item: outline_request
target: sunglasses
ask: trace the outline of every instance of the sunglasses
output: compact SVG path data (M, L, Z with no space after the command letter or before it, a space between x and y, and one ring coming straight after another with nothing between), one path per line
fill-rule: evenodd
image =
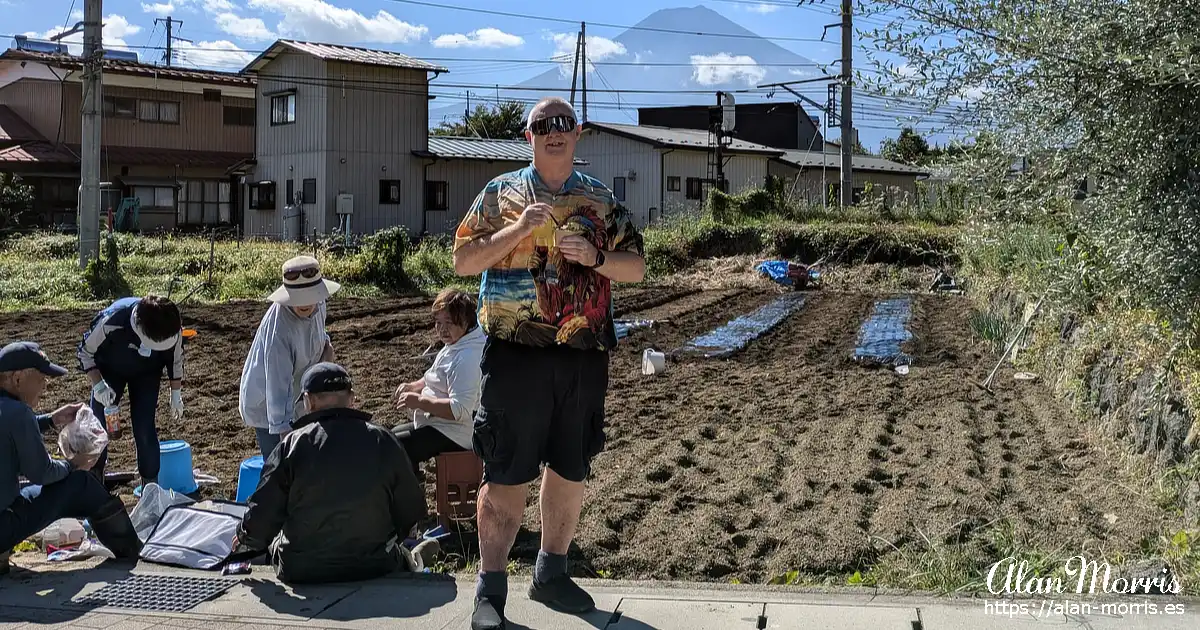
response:
M576 121L573 117L566 115L557 115L535 120L530 123L529 129L535 135L542 136L547 135L553 132L567 133L575 129L576 125Z
M307 268L286 271L283 275L284 279L288 281L294 281L302 277L309 279L316 277L320 272L319 267L305 267Z

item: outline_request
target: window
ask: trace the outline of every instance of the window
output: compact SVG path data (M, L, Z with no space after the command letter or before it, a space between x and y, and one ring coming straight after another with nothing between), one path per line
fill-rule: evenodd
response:
M686 199L701 199L703 195L703 183L700 178L690 177L687 180Z
M255 126L255 109L252 107L243 107L227 105L223 107L223 121L225 126Z
M384 204L396 204L400 203L400 180L380 180L379 187L379 203Z
M158 208L175 209L175 189L171 187L136 186L133 190L135 198L138 198L141 208Z
M613 182L613 193L616 200L620 202L624 202L626 197L626 177L614 177Z
M667 179L667 190L673 192L680 191L681 187L681 178L678 176L669 176Z
M311 178L302 180L302 198L301 202L304 204L315 204L317 196L317 183L315 178Z
M286 182L286 194L284 202L285 205L291 205L295 203L294 179L287 179Z
M171 124L175 124L179 123L179 102L140 100L138 102L138 121L153 122Z
M448 203L447 199L448 191L448 183L444 181L425 181L425 210L443 211L448 209Z
M271 97L271 125L277 125L290 124L295 122L296 118L296 97L295 93L288 93Z
M180 190L180 200L178 218L179 224L199 225L226 224L232 222L231 182L218 180L186 180ZM274 198L273 183L269 195L265 195L260 191L257 202L270 202L266 209L274 209ZM251 207L254 208L255 199L252 193Z
M275 210L275 183L270 181L263 181L249 185L249 205L250 209L261 210Z
M204 88L202 93L204 102L221 102L221 91L218 89Z
M103 116L114 118L134 118L137 107L137 99L111 96L104 96L102 106Z
M720 190L725 193L729 193L729 182L727 178L721 180L721 186Z
M43 179L43 187L42 198L46 201L54 205L60 204L73 207L77 204L77 200L79 184L78 180L51 178Z
M852 204L857 205L861 203L865 190L861 188L852 188Z

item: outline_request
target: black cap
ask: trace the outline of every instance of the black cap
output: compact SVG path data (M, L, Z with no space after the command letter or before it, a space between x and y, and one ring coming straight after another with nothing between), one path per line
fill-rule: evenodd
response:
M46 376L55 377L63 376L67 373L66 369L51 362L36 342L14 342L0 349L0 372L6 372L30 369L36 369Z
M352 383L350 375L342 366L329 362L323 362L310 367L303 375L301 381L301 392L297 399L297 403L301 400L304 393L314 394L344 391L348 392L352 390Z

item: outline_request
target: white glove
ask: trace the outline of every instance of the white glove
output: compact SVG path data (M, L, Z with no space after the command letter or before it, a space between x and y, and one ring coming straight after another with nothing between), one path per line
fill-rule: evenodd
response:
M172 389L171 393L170 404L173 419L178 420L182 419L184 411L184 404L182 398L182 393L180 389Z
M92 390L92 394L95 400L105 406L111 406L116 400L117 394L103 379L93 386Z

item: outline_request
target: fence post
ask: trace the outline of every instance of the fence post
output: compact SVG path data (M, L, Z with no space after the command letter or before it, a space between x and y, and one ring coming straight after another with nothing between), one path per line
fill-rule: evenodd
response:
M216 230L214 229L210 231L210 257L208 267L208 275L207 284L211 287L214 260L215 254L215 236Z

